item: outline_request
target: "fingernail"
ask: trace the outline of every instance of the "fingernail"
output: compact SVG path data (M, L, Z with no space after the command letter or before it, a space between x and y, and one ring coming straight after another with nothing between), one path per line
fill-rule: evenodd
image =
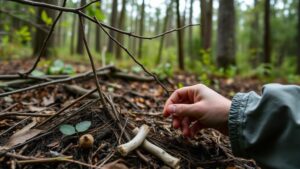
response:
M168 110L170 114L174 114L176 110L176 107L174 105L170 105L168 108Z

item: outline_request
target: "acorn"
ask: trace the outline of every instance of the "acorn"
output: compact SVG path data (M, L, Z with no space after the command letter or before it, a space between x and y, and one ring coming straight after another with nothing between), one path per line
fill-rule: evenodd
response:
M90 134L86 134L82 135L79 139L79 146L84 149L88 149L93 147L94 139L94 137Z

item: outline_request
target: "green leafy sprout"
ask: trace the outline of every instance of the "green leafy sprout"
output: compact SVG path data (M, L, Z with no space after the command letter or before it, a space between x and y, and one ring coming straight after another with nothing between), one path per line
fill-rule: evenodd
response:
M83 132L87 130L88 130L91 125L91 121L83 121L78 123L74 126L69 124L64 124L59 127L60 132L64 134L65 135L72 135L79 132Z

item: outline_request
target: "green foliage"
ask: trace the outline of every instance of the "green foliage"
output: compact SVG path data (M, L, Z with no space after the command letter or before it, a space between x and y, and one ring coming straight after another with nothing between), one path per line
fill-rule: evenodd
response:
M160 79L164 79L168 77L173 77L173 68L170 63L164 63L166 64L161 64L156 68L152 71L156 74L157 74Z
M23 26L18 30L16 32L16 37L19 38L18 41L23 42L31 41L32 37L31 36L30 30L29 30L28 26Z
M43 76L46 74L43 72L38 70L34 70L31 74L32 76L39 77Z
M44 23L48 26L52 24L53 22L52 18L48 16L46 11L44 9L41 14L41 18Z
M72 135L76 133L76 132L75 128L71 125L68 124L64 124L60 126L59 129L61 132L62 133L65 135Z
M93 4L86 8L88 15L93 16L91 17L95 16L98 20L103 21L105 19L105 15L100 8L100 4L101 6L100 2L97 2Z
M72 65L68 64L63 64L65 63L61 60L58 59L54 61L49 67L47 73L51 75L56 74L74 74L75 72L75 70Z
M76 131L81 132L83 132L87 130L91 125L91 121L82 121L84 122L77 123L75 127L76 129Z
M72 126L74 125L64 124L59 127L60 132L64 134L65 135L72 135L76 133L77 132L83 132L88 130L91 125L91 121L83 121L78 123L74 126L76 127Z

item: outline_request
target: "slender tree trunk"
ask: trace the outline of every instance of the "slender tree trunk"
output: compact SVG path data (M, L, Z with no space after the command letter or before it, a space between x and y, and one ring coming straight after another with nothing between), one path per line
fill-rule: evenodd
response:
M160 30L160 8L156 8L156 20L155 33L157 34Z
M205 31L206 21L207 17L206 16L207 12L206 14L206 0L200 0L200 7L201 11L200 22L201 26L200 27L201 30L200 31L201 36L200 34L201 40L201 48L204 48Z
M251 34L249 47L252 52L253 50L253 54L251 51L251 63L253 67L256 67L258 65L259 61L259 50L258 52L259 44L259 35L258 37L259 29L259 17L257 8L258 6L258 0L254 0L254 19L251 24L252 30Z
M95 29L96 33L95 40L95 48L96 52L101 53L101 31L99 27L97 27L99 26L95 24ZM99 10L102 10L101 7L102 2L101 4L100 2Z
M170 12L172 9L173 4L172 1L171 1L167 8L166 13L166 14L164 22L163 29L162 31L164 32L168 29L167 28L169 22ZM162 36L160 40L159 49L158 55L156 61L156 65L157 65L161 62L162 58L162 53L163 47L165 36Z
M135 27L135 19L133 17L133 12L135 8L135 5L134 0L130 0L132 1L130 3L132 8L131 9L129 19L130 17L129 21L130 19L130 32L136 32ZM134 47L136 46L134 44L136 43L134 42L136 38L131 38L133 37L128 36L129 48L130 49L135 52L136 47L135 49Z
M75 52L75 37L76 27L76 23L77 15L73 15L73 18L71 32L70 47L70 53L73 55Z
M84 47L83 40L83 36L85 36L83 32L81 31L80 27L81 25L79 21L78 23L78 29L77 27L78 31L78 35L77 44L76 53L78 54L82 54L80 55L84 54ZM80 5L80 6L84 6L86 4L86 0L81 0ZM84 25L84 21L83 19L83 23ZM84 12L83 9L82 12Z
M226 68L230 65L235 64L235 17L234 0L220 0L219 3L218 25L218 34L217 55L217 62L218 66Z
M193 32L193 28L191 27L190 26L188 34L189 44L188 43L189 47L189 55L191 59L195 58L193 56L193 44L192 46L193 42L193 35L192 37ZM190 0L190 4L189 17L189 24L190 24L194 23L192 22L193 16L193 6L194 0Z
M116 27L117 23L118 13L118 0L113 0L112 3L112 12L110 18L110 24L112 27ZM110 37L108 40L108 52L112 54L114 49L114 44L113 39L112 41ZM112 37L115 37L115 31L111 30L110 31L110 35L111 33Z
M122 0L122 8L119 19L118 26L119 29L124 29L125 19L126 6L127 0ZM121 50L123 50L119 47L116 47L116 58L120 59L121 58L123 57L121 56L122 54ZM124 40L124 35L119 33L117 33L117 39L122 45Z
M297 46L298 45L297 49L298 57L297 61L298 59L297 69L297 73L300 74L300 1L298 1L298 23L297 27L298 25L297 31L298 29L297 34L298 34L296 42Z
M178 62L179 68L180 70L184 70L184 56L183 45L183 41L182 30L178 31L177 30L177 35L178 51ZM176 0L176 8L177 22L177 26L178 28L181 27L181 21L179 5L179 0Z
M47 36L47 33L44 32L39 29L36 29L35 37L34 41L33 50L33 56L39 55L42 45ZM55 20L56 14L56 13L58 13L53 10L42 8L38 8L37 17L37 24L43 25L46 26L45 22L41 19L42 12L45 11L47 15L47 16L52 18L52 20ZM46 49L42 54L42 56L46 57L51 55L51 50L54 46L54 33L50 39L49 40ZM42 2L55 5L57 4L57 1L50 0L46 0L40 1L42 0L37 0L37 2Z
M145 15L144 17L145 13L145 0L143 0L142 3L141 9L141 13L140 17L141 15L140 22L140 33L139 33L142 37L144 33L144 19ZM140 39L139 42L138 53L138 57L141 58L142 56L142 55L143 39Z
M211 48L212 29L212 20L213 4L213 0L208 0L208 2L206 8L206 17L205 22L206 20L205 24L204 33L205 31L204 36L204 43L203 47L206 51L207 50Z
M265 0L265 6L264 23L264 63L267 64L271 63L271 52L270 35L270 30L271 32L270 27L270 0Z

